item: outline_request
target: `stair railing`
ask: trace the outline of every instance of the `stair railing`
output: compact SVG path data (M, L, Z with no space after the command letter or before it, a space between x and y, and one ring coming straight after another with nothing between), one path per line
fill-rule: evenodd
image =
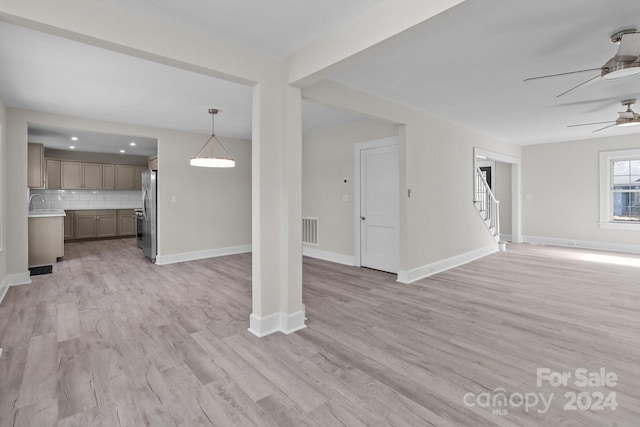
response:
M474 202L479 204L478 209L482 212L484 212L484 218L489 221L489 228L495 228L494 236L499 235L500 234L499 203L484 177L480 168L476 168L476 174L475 197Z

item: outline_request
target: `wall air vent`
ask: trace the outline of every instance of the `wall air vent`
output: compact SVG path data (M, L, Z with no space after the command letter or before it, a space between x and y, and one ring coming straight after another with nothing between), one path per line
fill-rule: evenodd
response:
M318 218L308 217L302 217L302 239L303 243L318 245L319 240L318 237Z

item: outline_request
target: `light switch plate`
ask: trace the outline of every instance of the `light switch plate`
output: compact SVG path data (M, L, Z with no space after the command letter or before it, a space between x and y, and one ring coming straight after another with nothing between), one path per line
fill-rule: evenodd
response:
M344 194L342 198L343 202L348 202L349 200L349 196L348 194Z

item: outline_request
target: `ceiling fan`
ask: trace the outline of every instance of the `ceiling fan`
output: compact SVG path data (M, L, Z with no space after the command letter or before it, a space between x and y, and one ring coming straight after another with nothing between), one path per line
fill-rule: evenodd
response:
M616 55L609 59L604 65L599 68L595 68L528 78L524 80L526 82L534 80L599 70L600 74L593 77L556 96L559 97L563 96L582 86L600 78L607 80L616 80L640 74L640 32L635 28L629 28L614 33L611 37L611 42L619 45Z
M570 125L566 127L588 126L593 125L604 124L608 124L608 125L598 129L597 129L592 132L598 132L613 126L620 126L622 127L636 125L640 125L640 114L636 113L631 107L636 101L636 99L628 99L621 102L622 106L626 106L627 107L626 111L617 113L619 114L618 119L614 121L598 122Z

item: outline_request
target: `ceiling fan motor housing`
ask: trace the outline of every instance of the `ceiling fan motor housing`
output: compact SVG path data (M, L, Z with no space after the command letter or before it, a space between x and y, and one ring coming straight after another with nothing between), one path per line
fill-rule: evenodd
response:
M640 73L640 57L636 56L622 56L616 55L601 67L601 78L608 80L614 80L632 76Z

